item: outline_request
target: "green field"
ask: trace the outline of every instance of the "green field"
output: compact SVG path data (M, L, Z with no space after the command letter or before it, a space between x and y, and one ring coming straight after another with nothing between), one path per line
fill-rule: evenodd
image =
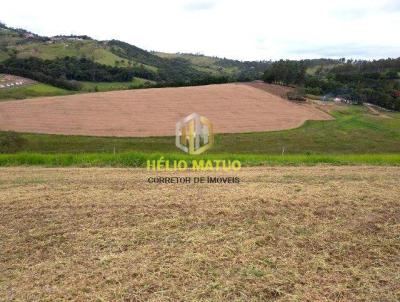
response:
M106 44L98 41L88 40L77 41L71 40L63 40L58 42L43 44L45 43L28 43L16 46L16 49L18 54L17 57L21 58L36 57L47 60L53 60L67 56L72 57L85 57L97 63L110 66L127 67L132 66L134 67L139 65L150 71L157 72L158 68L154 66L143 64L133 59L128 60L119 56L114 54Z
M290 164L330 163L335 164L361 163L380 164L398 164L400 156L400 113L386 113L385 117L371 115L366 108L359 106L349 106L333 113L335 119L330 121L309 121L299 128L283 131L237 134L216 134L214 147L204 155L212 159L219 158L240 158L246 164L261 164L265 163ZM114 165L118 166L131 165L141 166L145 159L162 155L166 158L177 158L185 155L178 153L174 143L174 137L125 138L72 136L37 134L14 134L11 139L7 138L8 133L4 132L0 134L0 152L5 153L23 153L15 155L3 155L1 160L2 165L38 163L52 165L58 161L63 165Z
M48 60L53 60L59 57L64 57L68 56L73 57L77 56L79 57L84 56L91 59L94 61L104 65L115 66L115 61L122 61L124 60L106 49L105 46L93 41L62 41L50 44L38 43L29 43L20 45L16 48L18 52L18 57L25 58L33 56Z
M227 75L231 75L236 73L240 71L238 67L231 67L221 66L217 64L221 59L216 57L212 57L201 55L188 54L176 53L170 53L156 52L155 54L163 58L173 59L178 58L184 59L190 62L197 70L209 73L213 75L220 75L221 73Z
M157 72L158 68L154 66L143 64L133 59L128 60L113 53L109 46L105 42L90 40L63 40L50 43L37 42L23 43L17 43L14 41L9 41L9 44L14 46L11 48L16 50L18 58L22 58L37 57L46 60L53 60L67 56L72 57L85 57L98 63L110 66L127 67L132 66L134 67L139 65L150 71ZM5 52L0 51L0 62L7 59L10 56ZM5 36L1 37L2 41L5 41Z
M152 82L145 79L139 78L135 78L130 82L81 82L82 86L81 90L87 92L92 92L96 91L101 92L116 90L122 90L139 88L143 87L146 83L150 84L155 82Z
M48 84L38 83L36 84L10 88L0 89L0 100L11 100L31 98L38 97L53 96L66 95L85 92L96 92L94 91L103 92L107 91L118 90L132 89L143 88L147 84L152 84L153 82L143 79L139 78L135 78L130 82L80 82L82 85L80 91L67 90L49 85Z
M70 94L75 92L67 90L48 85L40 83L36 84L10 88L0 89L0 100L25 99L25 98L36 97L46 96L65 95Z

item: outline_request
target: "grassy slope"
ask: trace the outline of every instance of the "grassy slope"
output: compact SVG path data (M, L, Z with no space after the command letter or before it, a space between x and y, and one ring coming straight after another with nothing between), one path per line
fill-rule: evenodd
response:
M100 41L87 39L83 40L74 40L68 37L60 37L56 40L50 41L45 41L41 37L31 38L25 38L23 34L15 30L11 29L0 28L0 62L6 59L9 53L15 52L18 57L37 57L50 60L60 57L70 56L75 57L86 57L99 63L114 66L125 67L132 66L136 67L141 66L150 71L156 73L161 70L170 72L176 68L181 68L180 72L190 74L194 70L216 76L230 76L235 75L242 71L249 72L253 72L247 64L242 64L235 60L230 61L219 58L200 55L186 54L170 54L158 52L150 52L128 44L121 41ZM162 60L161 57L172 59L180 58L188 61L192 64L183 64L176 61L178 60ZM265 68L258 62L254 62L253 67L260 72L259 68ZM223 63L222 66L218 63Z
M311 153L319 153L324 154L328 153L335 154L389 153L400 152L400 113L392 113L390 118L384 118L368 114L364 107L356 106L343 107L342 112L334 112L335 120L327 121L308 121L301 127L294 129L282 131L238 134L228 134L216 135L214 147L208 152L212 154L230 153L253 154L281 154L283 146L286 154ZM22 134L27 142L21 151L36 152L113 152L114 146L117 152L133 151L138 152L175 152L174 137L132 138L120 138L50 135L32 134Z
M67 90L56 87L46 84L40 83L18 87L6 88L0 89L0 100L13 100L29 98L48 96L55 96L73 94L81 92L92 92L96 91L96 86L99 92L128 89L141 88L147 82L152 82L145 79L139 78L134 78L134 80L130 82L81 82L82 86L81 91L75 91Z
M104 65L115 66L117 60L120 67L128 67L128 61L112 53L108 47L101 42L90 40L77 41L67 40L51 43L45 43L33 42L16 45L25 40L13 31L0 29L0 42L12 49L17 49L17 57L28 57L32 56L51 60L58 57L71 56L84 56ZM63 95L77 93L75 92L62 89L49 85L39 83L35 85L0 90L0 100L4 100L21 99L33 97ZM146 80L135 78L132 82L118 83L120 82L108 83L95 83L83 82L82 92L86 92L95 91L96 85L99 91L104 91L134 88L140 87ZM130 62L135 66L142 65L149 70L157 72L156 67L138 63L133 60ZM0 62L8 58L8 54L4 51L0 51Z
M163 58L182 58L187 60L192 63L197 70L201 71L208 72L214 75L220 75L221 73L229 75L236 73L240 70L235 67L223 67L216 65L219 59L219 58L212 57L200 55L173 53L154 52L155 54Z
M124 67L128 66L128 61L114 54L101 42L89 40L78 41L68 40L60 41L53 43L35 42L25 43L16 45L25 40L16 33L10 30L0 29L0 43L6 45L11 49L17 49L17 57L28 57L32 56L51 60L58 57L71 56L84 56L104 65L115 66L118 60L118 66ZM0 90L0 100L15 99L22 99L31 97L50 96L62 95L76 93L73 91L69 91L48 85L40 84L34 85ZM100 91L104 91L122 89L127 89L131 87L138 87L145 81L136 77L133 82L121 83L93 83L83 82L82 92L94 91L96 85ZM8 58L10 56L4 51L0 51L0 62ZM156 67L144 65L145 68L153 71L157 71ZM139 65L139 63L132 61L132 65Z
M121 61L123 59L115 55L102 46L98 43L93 41L61 41L53 44L39 43L30 43L17 46L18 57L28 57L32 56L44 59L53 60L58 57L73 56L85 56L99 63L107 65L114 66L116 61Z
M65 95L70 94L74 92L52 86L46 84L39 83L20 87L14 87L10 88L0 89L0 100L4 100L21 99L32 97L52 96L59 95Z
M141 87L147 82L151 83L152 81L140 78L134 78L134 80L130 82L81 82L82 86L81 90L87 92L91 92L95 91L97 86L97 91L101 92L105 91L118 90L130 89L135 88L139 88Z
M396 113L392 114L392 118L385 118L369 115L364 107L356 106L351 106L340 112L333 113L336 119L329 121L308 121L300 128L283 131L260 133L229 135L225 135L217 137L217 141L221 142L223 147L228 147L233 140L235 146L235 151L241 153L278 153L284 148L286 153L362 153L385 152L400 152L400 113Z
M0 154L0 166L9 166L34 165L50 167L139 167L146 168L149 160L156 161L161 158L165 161L169 161L172 168L174 161L185 160L190 168L192 160L217 161L225 160L226 164L229 165L228 161L239 160L243 167L266 165L273 166L294 166L323 164L336 165L381 165L400 166L400 154L355 154L333 155L298 155L294 154L284 155L225 154L212 154L197 156L190 156L180 153L149 153L128 152L115 154L109 153L48 154L32 153Z
M128 58L121 54L125 51L118 52L119 44L112 43L112 41L80 40L72 40L66 37L56 41L43 41L25 38L13 30L0 28L0 48L5 49L0 52L0 62L5 60L9 57L9 53L15 52L17 56L21 58L34 57L51 60L67 56L76 57L85 57L96 62L110 66L127 67L142 67L153 73L157 73L168 64L179 64L174 61L164 60L160 64L159 57L168 58L182 58L188 60L191 64L183 68L188 72L192 72L195 70L199 73L209 74L215 76L229 76L236 75L242 68L247 70L247 66L229 66L221 67L216 63L222 59L211 57L187 54L176 54L152 53L138 48L134 46L129 46L136 51L129 52ZM120 85L119 82L112 86ZM113 86L110 90L116 90ZM122 90L126 87L122 85Z
M101 42L90 40L77 41L69 40L64 40L62 41L58 41L54 43L27 43L16 46L17 56L21 58L31 57L31 56L43 59L53 60L59 57L71 56L72 57L86 57L98 63L111 66L128 67L129 63L127 59L122 58L112 53L108 46ZM151 71L157 72L158 68L154 66L143 64L132 59L131 62L133 66L143 65L143 67ZM0 62L2 57L0 53Z

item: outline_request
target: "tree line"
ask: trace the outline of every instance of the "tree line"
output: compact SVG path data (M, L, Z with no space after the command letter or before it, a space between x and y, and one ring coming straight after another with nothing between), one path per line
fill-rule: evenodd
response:
M283 60L273 63L265 72L263 78L265 82L292 85L303 88L306 93L316 95L326 95L334 97L339 96L359 104L366 102L374 104L392 110L400 110L400 100L399 96L400 86L400 58L396 59L385 59L372 61L358 60L348 60L342 59L335 61L330 61L328 65L322 65L313 73L307 74L307 70L313 62L309 60L307 61L297 61Z

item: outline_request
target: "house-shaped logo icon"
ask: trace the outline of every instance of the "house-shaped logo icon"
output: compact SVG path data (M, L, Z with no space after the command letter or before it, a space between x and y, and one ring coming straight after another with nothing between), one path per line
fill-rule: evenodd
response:
M176 146L183 151L190 154L200 154L204 152L210 148L213 144L214 140L213 135L213 128L211 122L206 118L196 113L193 113L188 116L177 122L176 127Z

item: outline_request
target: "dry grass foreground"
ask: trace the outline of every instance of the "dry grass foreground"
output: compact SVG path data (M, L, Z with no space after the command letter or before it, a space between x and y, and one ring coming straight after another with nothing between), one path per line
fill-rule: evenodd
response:
M300 126L307 120L321 120L332 119L329 115L307 104L298 104L285 100L273 94L283 90L262 83L252 84L227 84L190 87L130 90L40 98L34 100L10 101L0 103L0 130L35 133L128 137L165 136L175 135L175 122L191 113L196 112L209 118L214 125L215 133L235 133L278 130L293 128Z
M392 167L292 167L243 169L240 173L242 183L234 185L203 184L199 185L158 185L145 183L148 172L138 169L76 169L0 168L0 301L64 300L191 301L396 301L400 300L399 273L400 168Z

